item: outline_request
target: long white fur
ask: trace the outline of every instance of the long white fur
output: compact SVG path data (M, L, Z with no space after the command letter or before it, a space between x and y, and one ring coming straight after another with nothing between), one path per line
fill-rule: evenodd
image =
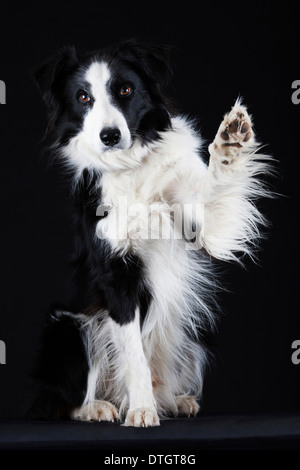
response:
M159 416L177 412L176 395L191 395L201 398L204 367L207 361L205 350L197 340L197 327L214 326L215 316L209 305L216 283L209 257L199 260L199 250L189 249L185 239L176 237L177 228L167 208L175 203L184 209L184 221L192 222L193 207L198 203L204 207L196 222L200 235L198 248L204 247L211 256L225 260L236 260L239 252L250 254L260 235L260 226L266 222L253 203L256 197L269 195L257 178L259 174L268 171L268 157L256 154L257 146L254 137L240 149L233 149L232 155L223 152L219 134L225 128L222 123L213 144L209 147L210 161L208 167L198 155L203 142L189 121L180 116L172 119L172 128L161 134L161 139L154 144L142 146L137 138L131 147L103 152L90 143L90 130L94 117L100 114L95 111L93 117L87 116L83 131L71 140L64 153L70 163L80 171L84 168L98 169L101 173L102 203L112 208L107 217L98 223L96 236L107 238L112 250L122 255L130 250L138 255L146 266L145 277L152 296L151 304L141 330L137 311L134 322L124 326L117 326L105 311L80 321L90 365L87 393L83 405L92 404L96 398L111 401L120 411L120 415L128 413L126 423L140 426L145 425L145 418L141 417L141 409L150 410L153 393ZM131 219L117 230L114 222L121 198L125 196L129 208L139 203L143 208L156 207L151 212L152 234L161 230L160 224L166 225L171 235L169 239L157 239L145 236L149 231L149 211L143 210L133 213ZM246 110L238 101L225 119L233 119L238 112L243 112L251 122ZM95 64L87 76L92 82L100 70ZM156 421L155 414L147 420L146 425L153 425ZM115 125L120 124L117 111ZM156 385L151 389L151 376ZM131 418L136 409L137 418ZM94 108L102 105L96 102Z

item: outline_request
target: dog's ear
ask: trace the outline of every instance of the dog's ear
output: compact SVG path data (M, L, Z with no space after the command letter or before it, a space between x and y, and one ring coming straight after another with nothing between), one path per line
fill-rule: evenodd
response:
M122 58L123 58L132 63L144 74L163 89L169 82L172 76L171 57L172 47L167 45L159 45L148 43L139 42L134 39L130 39L122 42L119 46L119 49L122 54Z
M58 93L59 89L63 84L64 77L66 76L66 72L76 68L78 61L76 51L74 46L65 46L58 51L55 55L47 60L38 67L33 73L34 78L43 97L48 106L51 106L52 98Z

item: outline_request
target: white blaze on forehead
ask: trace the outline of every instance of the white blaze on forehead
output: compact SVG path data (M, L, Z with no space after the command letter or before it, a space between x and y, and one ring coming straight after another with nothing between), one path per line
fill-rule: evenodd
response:
M106 86L111 76L108 66L105 62L93 62L87 71L86 76L86 80L90 83L93 96L95 100L103 98L107 95L107 90Z
M83 132L89 144L96 153L101 153L109 149L101 141L99 136L103 128L110 127L119 129L121 135L121 139L116 148L127 149L131 146L131 135L127 125L126 118L120 110L113 102L108 85L111 78L111 73L109 69L108 64L103 62L93 62L88 69L85 76L86 81L90 84L90 90L94 101L92 107L87 113L84 122Z

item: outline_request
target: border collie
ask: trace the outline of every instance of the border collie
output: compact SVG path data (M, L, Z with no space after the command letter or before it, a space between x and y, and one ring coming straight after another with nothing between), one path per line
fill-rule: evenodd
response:
M224 117L213 141L208 147L210 158L207 165L201 155L202 141L194 122L174 112L166 93L171 73L168 48L129 40L90 54L79 55L73 47L65 47L36 70L35 77L43 97L49 108L49 123L46 135L51 153L68 168L75 205L75 249L74 274L75 292L72 304L52 310L48 317L34 374L36 389L29 416L41 419L67 419L106 421L123 420L125 426L147 427L159 425L160 417L175 415L189 416L197 414L202 391L204 370L208 357L204 339L207 332L212 331L216 321L215 293L217 284L212 259L240 262L242 254L252 255L265 220L253 202L260 196L269 196L258 175L269 172L268 157L259 154L250 116L239 99Z

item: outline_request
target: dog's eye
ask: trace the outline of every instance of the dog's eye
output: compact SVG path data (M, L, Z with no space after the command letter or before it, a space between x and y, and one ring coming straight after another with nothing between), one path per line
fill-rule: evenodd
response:
M132 92L133 91L131 86L127 85L123 86L120 90L120 95L123 96L129 96Z
M78 95L78 97L79 101L83 103L87 103L91 99L88 93L83 91L80 91Z

